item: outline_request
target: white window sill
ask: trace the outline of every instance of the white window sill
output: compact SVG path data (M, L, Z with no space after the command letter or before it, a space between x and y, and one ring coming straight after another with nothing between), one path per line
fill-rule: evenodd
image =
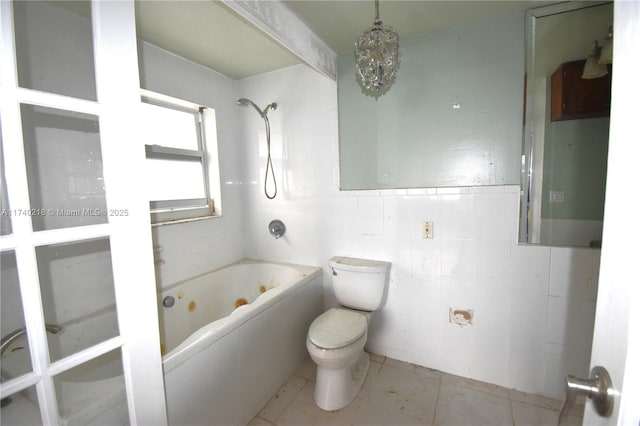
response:
M220 218L223 216L214 214L212 215L202 216L190 218L179 219L162 221L161 222L151 223L152 227L156 227L184 223L200 221L218 218Z

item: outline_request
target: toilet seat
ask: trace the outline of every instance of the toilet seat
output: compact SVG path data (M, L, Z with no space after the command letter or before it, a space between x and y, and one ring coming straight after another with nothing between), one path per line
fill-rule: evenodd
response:
M359 340L367 331L368 324L367 317L360 313L344 309L339 309L333 308L325 312L314 320L309 329L308 338L315 346L325 349L338 349L349 345Z

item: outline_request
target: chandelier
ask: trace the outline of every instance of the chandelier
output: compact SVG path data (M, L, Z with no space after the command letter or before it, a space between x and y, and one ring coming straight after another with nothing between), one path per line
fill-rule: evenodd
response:
M375 0L375 19L373 25L361 34L355 44L356 78L363 92L367 95L377 98L386 93L395 81L400 62L399 41L399 35L389 26L384 25L379 17L379 1Z

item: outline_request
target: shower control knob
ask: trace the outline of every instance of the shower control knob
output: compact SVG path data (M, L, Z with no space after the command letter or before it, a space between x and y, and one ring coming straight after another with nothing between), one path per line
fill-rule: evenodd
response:
M286 227L284 223L280 220L276 219L271 221L268 226L270 234L275 238L278 239L284 235L286 231Z

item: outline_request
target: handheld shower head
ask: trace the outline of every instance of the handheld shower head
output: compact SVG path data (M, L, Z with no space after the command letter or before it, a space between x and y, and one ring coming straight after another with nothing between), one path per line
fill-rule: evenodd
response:
M269 104L262 110L253 102L250 100L246 98L241 98L237 100L237 104L239 105L246 106L251 106L259 113L261 117L265 118L267 116L269 109L274 110L277 108L277 104L274 102L270 104Z
M261 111L260 109L255 103L248 99L244 98L241 98L237 100L237 104L239 105L246 106L251 106L259 113L261 117L265 117L264 116L266 112Z
M267 161L265 173L264 190L266 197L270 199L275 199L277 192L276 177L271 158L270 125L268 115L269 110L275 110L278 105L274 102L269 104L262 110L253 102L246 98L241 98L237 100L237 104L243 106L252 106L264 120L266 132L267 152ZM269 169L271 170L271 174L273 182L274 191L272 196L267 190L267 180L269 173Z

